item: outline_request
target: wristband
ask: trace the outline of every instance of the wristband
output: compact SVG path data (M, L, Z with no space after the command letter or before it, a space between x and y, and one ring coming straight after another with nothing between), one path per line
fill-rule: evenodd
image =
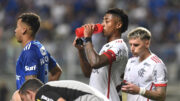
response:
M91 37L85 37L84 40L85 43L89 42L93 42L92 41Z
M141 87L140 88L139 94L142 95L144 95L146 91L146 89Z

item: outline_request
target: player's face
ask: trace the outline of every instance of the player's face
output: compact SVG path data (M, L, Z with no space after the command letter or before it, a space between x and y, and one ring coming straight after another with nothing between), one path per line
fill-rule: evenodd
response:
M117 19L119 19L111 14L106 14L103 19L102 26L103 24L103 32L105 36L109 36L114 33L114 32L116 29Z
M147 41L149 40L142 40L139 38L131 38L133 39L129 39L130 48L133 56L140 56L144 55L145 52L148 46L147 45Z
M21 20L20 18L17 22L17 23L15 31L15 36L17 40L17 41L21 43L22 42L22 38L24 31L23 25Z

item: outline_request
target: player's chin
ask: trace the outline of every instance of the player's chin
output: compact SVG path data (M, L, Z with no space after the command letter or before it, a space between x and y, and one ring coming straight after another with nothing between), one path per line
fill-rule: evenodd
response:
M104 31L103 36L108 37L112 34L105 32Z
M134 53L133 52L133 57L138 57L138 55Z

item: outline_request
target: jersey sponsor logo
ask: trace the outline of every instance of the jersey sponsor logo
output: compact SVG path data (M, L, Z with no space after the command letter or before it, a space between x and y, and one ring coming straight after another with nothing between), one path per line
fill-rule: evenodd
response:
M40 49L41 54L44 56L47 54L44 46L43 45Z
M36 70L36 65L30 67L29 66L25 66L25 71L31 71Z
M44 95L42 95L41 98L42 100L49 101L54 101L54 100Z
M144 77L145 72L146 72L144 68L143 68L138 71L138 75L141 77Z
M16 75L16 80L20 80L21 75L20 77L20 75Z
M40 59L41 66L42 65L46 63L49 62L49 58L50 57L46 56Z

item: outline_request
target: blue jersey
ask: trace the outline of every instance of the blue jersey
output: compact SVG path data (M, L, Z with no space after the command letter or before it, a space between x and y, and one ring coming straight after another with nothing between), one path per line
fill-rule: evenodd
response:
M21 54L18 59L16 65L16 83L17 89L19 89L25 81L25 76L32 75L36 75L38 79L39 79L44 83L46 83L48 80L48 71L55 67L56 67L56 63L55 59L53 59L43 45L38 41L32 41L27 44L26 45L22 51Z

